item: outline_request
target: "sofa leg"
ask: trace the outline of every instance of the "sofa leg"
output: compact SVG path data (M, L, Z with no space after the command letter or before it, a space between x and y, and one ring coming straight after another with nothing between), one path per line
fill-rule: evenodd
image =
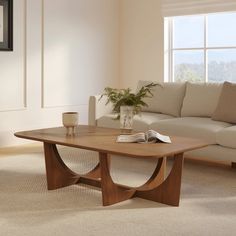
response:
M232 162L231 165L232 168L236 169L236 162Z

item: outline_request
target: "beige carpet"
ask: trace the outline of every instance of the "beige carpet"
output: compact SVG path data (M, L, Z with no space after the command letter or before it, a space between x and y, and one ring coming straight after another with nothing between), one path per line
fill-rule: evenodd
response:
M29 236L45 235L76 235L80 236L95 235L129 236L136 235L161 235L236 235L236 170L210 167L188 163L184 167L181 201L180 207L172 207L150 201L136 198L108 207L103 207L101 201L101 193L98 189L82 186L72 186L53 191L47 191L46 187L45 168L42 150L32 148L0 154L0 235L6 236L19 235ZM117 182L135 185L141 185L154 169L154 161L132 161L131 159L114 157L112 164L112 175ZM60 149L65 161L74 171L84 172L96 163L97 159L96 153L86 151L70 149Z

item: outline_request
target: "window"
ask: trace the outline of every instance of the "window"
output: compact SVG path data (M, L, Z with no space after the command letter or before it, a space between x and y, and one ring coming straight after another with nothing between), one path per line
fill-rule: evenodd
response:
M165 81L173 81L180 82L184 81L199 82L220 82L227 81L236 82L236 13L218 13L216 14L198 15L171 17L165 18Z

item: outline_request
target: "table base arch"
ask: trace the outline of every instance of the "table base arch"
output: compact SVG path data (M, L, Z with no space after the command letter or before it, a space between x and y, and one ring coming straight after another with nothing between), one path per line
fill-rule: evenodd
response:
M102 192L103 205L106 206L110 205L135 197L146 199L174 206L179 206L181 182L183 159L183 153L174 155L174 160L172 168L168 176L165 179L166 158L164 157L158 159L157 165L152 175L146 183L139 187L132 187L115 183L112 179L110 172L110 157L107 153L99 152L99 163L91 171L86 174L80 175L71 170L62 160L58 152L55 144L44 143L44 148L48 190L53 190L75 184L83 183L89 185L101 188Z

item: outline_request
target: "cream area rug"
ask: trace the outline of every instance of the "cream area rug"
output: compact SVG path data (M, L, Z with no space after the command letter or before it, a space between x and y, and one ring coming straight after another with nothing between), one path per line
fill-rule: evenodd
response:
M142 199L136 198L103 208L100 190L88 186L76 185L57 190L48 191L46 185L45 167L42 146L34 148L23 148L17 151L0 152L0 235L5 236L38 236L50 236L54 235L61 236L72 235L87 236L124 236L143 235L148 236L191 235L225 235L235 235L236 231L236 170L213 167L190 163L185 163L184 167L180 207L173 207ZM137 186L145 182L155 168L155 161L139 160L113 156L112 161L112 177L117 182ZM59 148L65 162L75 171L79 173L84 173L97 163L98 155L93 152L69 148Z

